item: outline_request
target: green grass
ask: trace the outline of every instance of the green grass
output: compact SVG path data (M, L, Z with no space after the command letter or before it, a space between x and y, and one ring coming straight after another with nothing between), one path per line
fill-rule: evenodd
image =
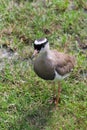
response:
M52 99L53 95L53 91L54 85L57 90L57 83L55 84L49 81L45 81L37 77L32 68L31 61L25 62L20 61L14 62L14 65L8 63L5 68L1 71L0 80L0 130L87 130L87 78L85 75L85 71L87 74L87 50L82 47L87 45L87 4L86 0L79 0L73 1L74 5L74 8L69 10L70 2L69 0L63 1L65 0L54 0L46 1L46 3L42 3L41 1L29 0L20 0L17 4L16 0L12 1L8 0L1 0L0 3L0 44L5 44L18 52L22 58L30 57L33 53L33 49L32 44L35 39L43 37L47 37L50 43L51 47L61 51L65 51L72 54L76 55L77 64L74 71L71 76L66 80L62 82L61 102L56 110L54 105L50 104L50 100Z

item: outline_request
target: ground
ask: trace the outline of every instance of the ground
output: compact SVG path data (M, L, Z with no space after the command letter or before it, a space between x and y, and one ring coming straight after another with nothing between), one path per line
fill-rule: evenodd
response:
M42 0L44 1L28 0L1 0L0 3L0 45L4 44L11 48L11 49L19 54L20 59L11 64L7 63L5 67L1 72L0 79L0 130L87 130L87 1L85 0ZM51 103L53 96L53 90L55 86L57 91L57 82L55 83L49 81L45 81L39 78L34 72L32 66L31 60L29 60L33 52L33 41L38 38L42 38L43 37L47 37L50 43L51 49L57 49L58 51L65 52L69 54L75 55L77 63L74 70L69 78L62 81L62 86L61 99L59 104L57 108Z

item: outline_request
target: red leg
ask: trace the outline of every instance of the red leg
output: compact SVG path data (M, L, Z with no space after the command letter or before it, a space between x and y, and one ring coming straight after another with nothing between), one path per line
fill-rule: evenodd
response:
M56 105L57 106L60 100L61 87L61 84L59 80L58 85L58 93L57 98L55 103Z

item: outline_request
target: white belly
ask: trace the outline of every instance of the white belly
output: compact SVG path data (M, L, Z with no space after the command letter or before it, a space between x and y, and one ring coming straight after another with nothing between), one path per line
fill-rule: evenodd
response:
M53 80L61 80L69 76L71 74L69 73L68 73L64 75L63 76L59 74L55 71L55 79Z

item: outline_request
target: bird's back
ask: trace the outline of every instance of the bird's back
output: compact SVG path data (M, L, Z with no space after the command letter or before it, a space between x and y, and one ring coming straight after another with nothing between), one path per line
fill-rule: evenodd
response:
M61 52L55 51L57 50L52 50L50 56L51 54L51 58L53 65L54 67L55 65L55 70L61 75L63 76L64 75L72 71L75 65L75 57ZM52 58L53 57L55 58Z

